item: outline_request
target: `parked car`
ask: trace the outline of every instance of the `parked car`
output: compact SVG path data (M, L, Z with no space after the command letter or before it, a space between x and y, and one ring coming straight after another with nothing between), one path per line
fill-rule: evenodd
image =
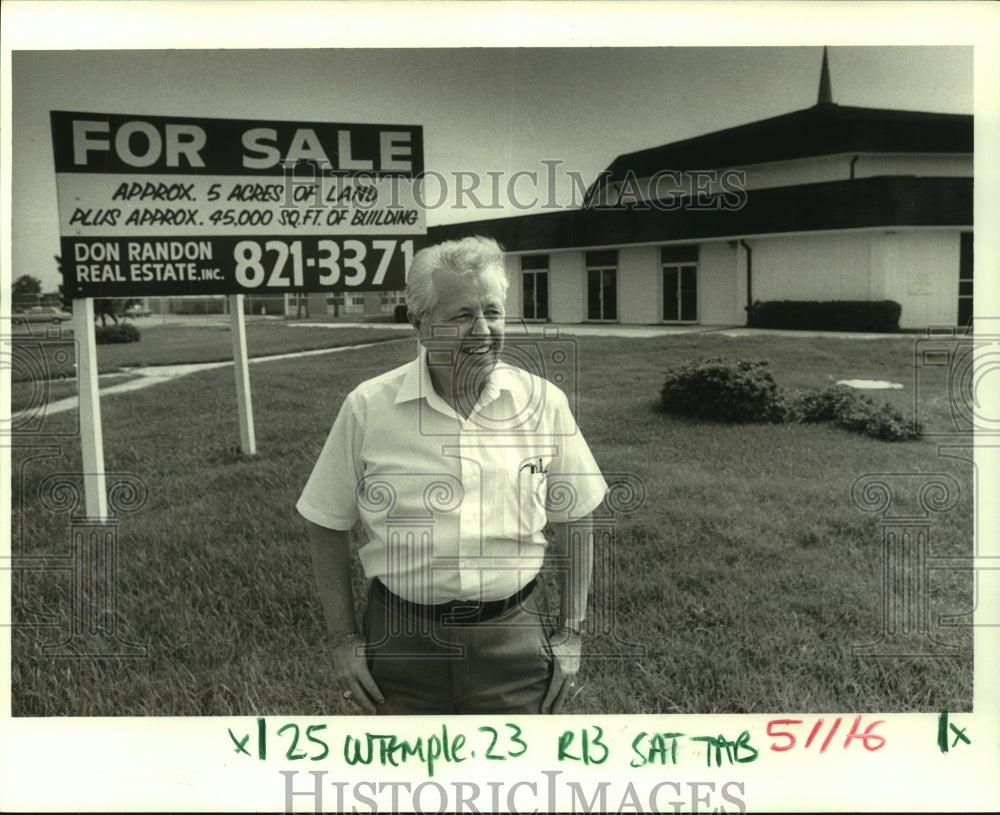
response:
M151 316L152 312L150 309L146 308L139 304L132 304L122 312L122 316L135 318L136 317L144 317Z
M55 306L35 306L30 308L19 316L29 322L54 322L59 323L72 320L72 314Z

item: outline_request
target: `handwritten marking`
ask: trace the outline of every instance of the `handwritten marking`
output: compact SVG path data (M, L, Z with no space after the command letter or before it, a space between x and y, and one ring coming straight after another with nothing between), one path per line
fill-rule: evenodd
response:
M938 737L937 739L939 748L942 753L948 753L950 748L956 747L960 742L971 745L971 740L966 734L966 727L960 728L953 723L949 722L949 715L947 711L942 711L939 716L938 731ZM954 734L955 738L949 747L949 731Z
M723 755L731 766L734 763L747 763L755 761L758 757L759 751L750 744L750 732L745 730L740 733L736 740L730 740L721 734L717 737L707 736L692 737L693 741L705 742L712 749L706 750L706 766L713 767L713 757L715 766L723 766Z
M793 749L798 742L794 727L804 724L803 719L790 719L784 718L770 720L766 727L767 734L773 739L769 750L776 752L783 752ZM864 717L857 714L850 729L843 742L843 748L847 749L855 739L861 741L865 749L872 752L882 748L886 741L885 737L873 732L879 726L884 724L884 720L876 720L868 724L862 732L860 728ZM843 721L842 717L835 717L819 748L821 755L829 748L839 728ZM818 718L811 728L804 744L805 749L810 748L823 729L825 722L824 718Z
M447 726L442 724L441 734L433 734L426 738L421 735L412 741L402 739L392 734L365 733L363 737L355 737L349 734L344 739L344 759L350 765L360 764L369 765L376 761L382 766L390 766L397 767L411 759L415 759L426 766L429 777L433 777L436 762L441 759L449 763L462 763L468 758L463 752L467 740L463 733L449 738Z
M250 738L249 734L245 735L241 740L237 740L237 738L234 734L231 729L227 728L229 735L236 747L233 753L240 754L250 755L250 753L245 747Z
M602 740L604 732L600 726L594 725L590 728L585 728L577 732L569 730L563 732L558 740L557 760L562 761L579 761L586 765L603 764L608 758L611 753ZM578 754L571 753L570 748L578 734L580 745Z

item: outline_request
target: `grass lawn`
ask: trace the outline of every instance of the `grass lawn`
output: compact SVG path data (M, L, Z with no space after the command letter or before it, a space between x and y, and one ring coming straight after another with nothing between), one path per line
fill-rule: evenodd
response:
M191 325L164 324L154 319L135 323L141 332L141 341L127 344L102 344L97 347L98 371L103 375L146 366L231 361L233 357L232 337L227 318ZM44 331L14 338L11 377L11 410L16 411L77 394L75 362L79 354L72 339L33 341L36 337L44 337ZM374 323L365 328L335 326L307 327L297 322L248 319L246 326L248 355L252 357L399 339L408 334ZM124 380L115 378L115 384Z
M629 473L643 482L648 495L641 509L616 519L613 542L601 544L596 584L593 620L600 625L584 641L591 654L582 671L583 690L567 713L960 711L972 709L972 629L933 626L934 637L954 648L955 656L936 658L852 658L851 647L877 641L882 629L882 531L878 516L861 512L851 500L851 485L866 473L947 473L962 487L956 509L931 517L930 548L935 556L972 553L972 464L940 456L934 438L892 445L824 425L718 425L672 419L655 408L664 369L686 359L719 356L769 360L779 386L819 387L842 378L890 379L906 386L885 396L908 414L914 413L914 378L922 377L918 418L935 425L948 420L945 385L914 371L914 338L868 340L774 336L733 339L707 333L640 340L585 337L569 343L578 350L579 374L568 379L583 431L605 473ZM321 715L345 712L326 675L321 608L312 584L305 532L293 506L345 394L358 382L409 360L413 343L387 343L358 351L256 365L252 370L258 456L249 460L235 449L239 435L230 369L204 371L167 384L108 398L102 403L107 472L136 474L149 489L145 506L120 518L118 577L119 635L150 647L146 659L52 659L42 649L67 637L71 596L69 573L38 569L14 571L13 700L14 715ZM21 436L16 443L54 445L51 450L14 449L14 555L63 557L69 553L69 514L43 507L37 493L49 473L80 470L78 440ZM971 611L975 604L968 572L935 571L929 578L930 619ZM898 496L912 510L913 495Z
M131 367L223 361L232 359L232 337L227 318L207 319L202 324L184 324L162 323L153 317L149 322L132 323L141 331L141 341L131 343L98 345L98 367L101 374ZM369 327L344 327L334 324L307 326L297 321L273 320L256 320L248 317L246 325L248 352L250 357L401 338L407 333L375 322ZM54 362L55 352L59 347L74 349L74 339L59 341L46 339L43 344L51 351L46 362L47 373L53 377L60 374L76 375L73 365L77 353L72 352L68 360ZM45 337L41 329L14 338L14 342L30 347L32 341ZM13 381L27 381L34 371L26 366L21 370L15 368L12 372Z

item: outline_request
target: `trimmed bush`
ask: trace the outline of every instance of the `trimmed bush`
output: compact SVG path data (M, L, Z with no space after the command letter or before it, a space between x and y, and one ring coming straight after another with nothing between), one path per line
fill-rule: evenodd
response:
M751 422L783 422L816 423L825 422L884 441L908 441L918 438L920 427L887 402L878 406L868 397L842 386L783 393L778 389L768 369L768 363L739 360L711 359L682 364L669 371L661 392L661 407L665 412L697 419L734 423Z
M898 332L901 312L901 305L893 300L878 301L783 301L755 302L748 312L748 327L758 328L804 330L851 331L881 333Z
M917 439L920 427L888 403L877 405L871 398L859 394L844 386L832 386L822 390L810 390L785 394L785 414L787 420L804 423L832 422L839 427L885 441L903 441Z
M95 334L97 343L102 344L127 343L139 341L141 336L139 330L134 324L123 321L117 324L106 326L97 326Z
M884 441L909 441L917 438L919 434L919 426L907 419L897 410L887 403L878 406L868 397L858 397L856 403L834 420L835 425Z
M840 416L853 409L860 396L845 386L831 386L821 390L814 389L786 393L784 397L785 412L787 421L806 423L833 422Z
M397 323L404 323L408 322L408 308L406 304L395 305L394 312L394 321Z
M766 422L783 420L783 409L777 387L768 369L768 363L717 358L685 363L669 371L661 390L661 405L665 412L699 419L726 422Z

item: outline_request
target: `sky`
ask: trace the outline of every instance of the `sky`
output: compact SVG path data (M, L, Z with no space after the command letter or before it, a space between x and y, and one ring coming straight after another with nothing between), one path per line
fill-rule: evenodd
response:
M415 124L423 126L426 169L443 174L449 187L445 205L427 212L428 225L526 213L533 208L510 205L504 188L516 172L551 173L559 206L579 205L572 176L588 185L618 155L811 106L816 102L823 45L734 45L635 47L268 48L115 50L13 49L11 66L12 173L11 263L4 275L33 274L48 292L59 284L52 257L59 252L55 185L48 114L52 110L301 121ZM973 48L950 44L929 46L831 45L829 56L834 100L838 104L958 113L973 113ZM477 197L491 207L479 208L467 197L464 209L455 208L458 171L485 179ZM544 204L548 183L523 181L514 190L521 203L530 203L536 191ZM490 171L500 179L499 198L484 187Z

